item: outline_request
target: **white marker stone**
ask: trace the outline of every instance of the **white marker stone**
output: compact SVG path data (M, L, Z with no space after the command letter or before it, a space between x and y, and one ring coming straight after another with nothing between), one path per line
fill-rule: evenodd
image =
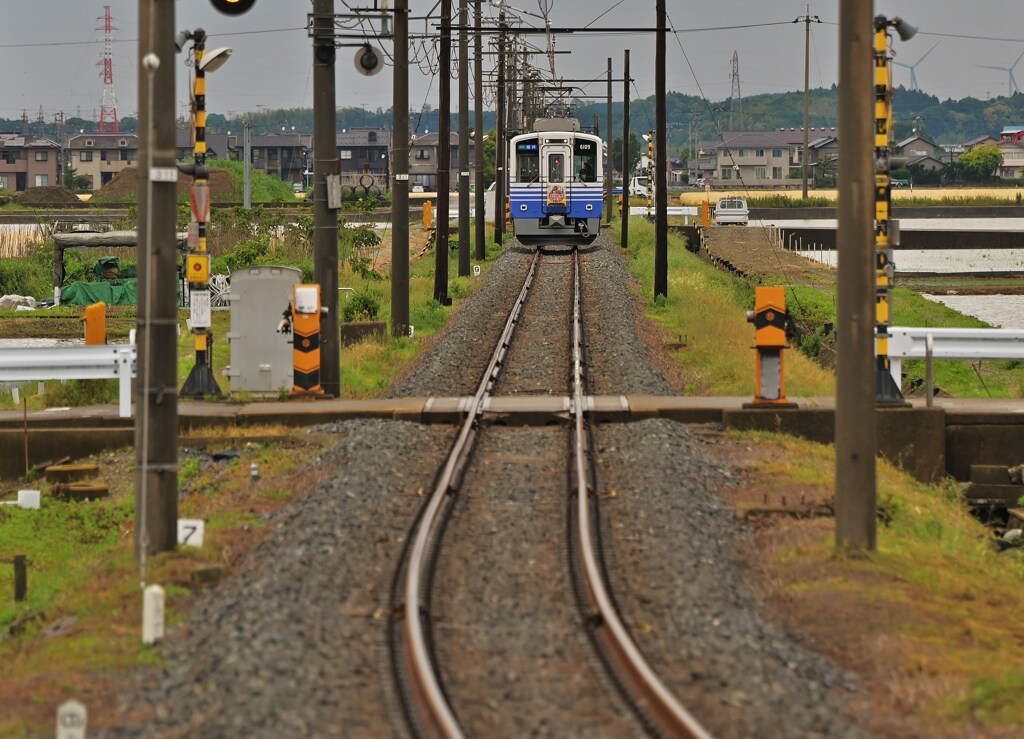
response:
M60 705L57 714L56 739L85 739L87 726L87 707L77 700L71 699Z
M40 490L34 490L26 489L18 491L18 507L25 509L40 509Z
M143 617L143 633L142 640L144 645L151 645L163 639L164 631L164 608L165 596L164 589L158 585L151 585L144 590Z
M202 547L204 539L204 520L200 519L179 519L177 526L177 544L184 546L189 546Z
M481 269L480 265L474 265L473 268L473 273L475 277L479 277L481 273Z

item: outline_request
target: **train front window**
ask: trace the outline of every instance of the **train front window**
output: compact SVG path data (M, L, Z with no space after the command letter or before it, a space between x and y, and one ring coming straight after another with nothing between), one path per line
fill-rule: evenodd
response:
M578 182L597 182L597 145L592 141L584 139L576 139L574 147L574 179Z
M564 166L564 154L551 154L548 158L548 181L551 183L561 183L565 181Z
M516 170L517 182L522 183L536 182L539 178L539 160L538 143L536 139L519 142L516 147L517 166Z

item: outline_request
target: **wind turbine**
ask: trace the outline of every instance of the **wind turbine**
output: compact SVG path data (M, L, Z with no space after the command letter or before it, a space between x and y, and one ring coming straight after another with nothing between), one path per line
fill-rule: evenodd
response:
M1021 91L1015 79L1013 71L1022 58L1024 58L1024 51L1017 58L1015 62L1009 67L1003 67L987 65L974 65L983 68L1005 71L1008 73L1008 95L1011 96L1016 92Z
M921 91L917 81L915 69L941 42L936 42L932 47L913 64L908 64L893 60L895 65L910 69L910 91Z

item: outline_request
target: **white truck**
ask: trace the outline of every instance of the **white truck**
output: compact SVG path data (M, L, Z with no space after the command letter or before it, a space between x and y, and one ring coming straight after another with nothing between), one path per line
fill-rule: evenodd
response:
M747 225L749 218L749 211L746 199L738 197L729 197L720 199L715 206L715 221L716 225Z
M628 193L630 197L646 197L648 193L648 183L649 181L647 176L633 176L629 182ZM652 194L654 192L652 188Z

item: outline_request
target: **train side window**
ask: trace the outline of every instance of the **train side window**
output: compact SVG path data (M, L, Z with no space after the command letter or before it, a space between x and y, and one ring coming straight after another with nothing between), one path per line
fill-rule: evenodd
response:
M554 183L560 183L564 182L564 154L551 154L548 158L548 181Z
M578 182L597 182L597 148L595 144L588 140L583 140L577 139L574 148L574 179Z

